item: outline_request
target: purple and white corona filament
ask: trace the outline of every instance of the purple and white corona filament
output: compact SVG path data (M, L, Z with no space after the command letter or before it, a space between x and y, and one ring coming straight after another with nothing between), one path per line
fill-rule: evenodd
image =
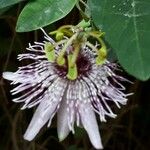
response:
M98 37L93 33L95 32L69 29L67 28L71 36L65 35L66 29L58 34L62 37L59 41L55 41L48 36L43 29L45 39L46 40L40 43L35 41L34 45L29 44L27 49L28 53L18 55L18 59L21 61L26 59L31 60L31 63L25 66L21 67L15 72L4 72L3 77L8 80L12 81L12 84L17 86L10 92L14 95L19 95L18 98L13 99L14 102L20 103L20 102L24 103L22 109L31 108L37 105L37 108L29 125L24 135L24 139L30 141L37 135L40 130L47 122L50 127L53 116L57 113L57 126L58 136L61 141L66 138L70 131L74 132L74 123L78 126L84 127L87 132L91 142L95 148L99 149L103 148L100 135L96 118L97 113L100 119L100 120L105 122L106 120L105 115L114 118L117 116L112 111L109 105L109 102L114 102L120 109L120 104L125 105L127 101L127 96L130 94L124 94L125 87L119 81L128 81L122 77L115 74L114 72L117 68L117 65L106 60L103 49L103 43L101 39L97 41ZM96 41L101 43L94 45L90 43L86 35L94 36L96 37ZM101 48L101 52L97 50ZM98 63L102 61L102 64Z

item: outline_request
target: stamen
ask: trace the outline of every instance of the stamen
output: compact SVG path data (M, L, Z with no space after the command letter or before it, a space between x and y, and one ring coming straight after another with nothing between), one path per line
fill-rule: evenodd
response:
M63 39L64 35L64 33L60 31L59 30L56 34L56 40L59 41Z
M89 32L88 35L93 37L97 39L96 40L100 43L101 47L97 52L97 56L98 55L96 58L96 63L97 65L101 65L105 63L107 54L107 50L106 46L104 42L100 37L104 34L103 32L99 32L95 31L96 32ZM93 48L92 44L87 43L89 44L87 45Z
M54 62L55 60L55 51L53 45L51 43L47 42L48 43L45 43L44 47L47 59L51 62Z
M103 44L102 47L99 49L97 53L98 53L98 56L96 58L96 63L97 65L101 65L105 63L107 54L107 52L106 48Z

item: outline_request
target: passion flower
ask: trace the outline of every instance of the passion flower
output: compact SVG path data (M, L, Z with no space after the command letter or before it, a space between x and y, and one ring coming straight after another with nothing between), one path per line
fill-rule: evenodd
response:
M49 34L56 36L57 41L55 41L43 30L45 41L41 42L35 42L34 45L29 44L27 49L28 53L18 55L18 59L21 61L26 59L31 60L29 64L21 67L15 72L4 72L2 77L13 82L10 83L17 86L11 91L12 95L16 95L17 98L13 99L14 102L21 103L19 102L25 103L21 109L31 108L34 106L38 106L28 127L24 135L24 139L30 141L37 135L40 130L47 122L50 127L53 116L57 113L57 130L60 141L66 138L70 131L74 132L74 123L78 126L84 127L87 132L93 146L98 149L102 149L103 148L97 122L96 118L96 114L98 114L101 121L106 121L106 116L114 118L117 116L112 111L109 102L114 102L120 109L120 104L125 105L127 101L127 97L129 94L124 94L125 87L119 81L128 81L114 72L117 68L117 64L109 62L106 58L107 52L105 44L101 37L103 33L97 31L93 31L89 28L85 28L77 26L64 26Z

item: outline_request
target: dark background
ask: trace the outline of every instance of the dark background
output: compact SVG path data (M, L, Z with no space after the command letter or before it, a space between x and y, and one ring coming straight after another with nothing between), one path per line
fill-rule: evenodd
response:
M41 31L36 31L25 33L15 33L15 27L18 15L23 6L24 5L15 5L8 10L4 12L0 11L0 78L0 150L93 150L89 140L86 133L83 129L76 128L76 134L74 135L70 134L63 142L59 142L57 137L56 120L56 116L53 120L51 127L49 128L44 127L33 142L28 142L23 139L23 135L32 116L34 109L20 111L21 104L16 104L11 101L12 97L9 90L13 88L8 81L2 79L1 75L3 71L16 71L17 67L21 65L21 63L17 61L17 54L24 52L29 42L38 41L42 39L42 35ZM118 117L115 119L110 119L109 117L107 123L99 123L100 130L105 150L150 150L150 81L142 82L130 76L124 72L123 75L130 80L134 82L134 84L126 84L127 93L134 92L134 95L130 96L127 105L123 107L119 110L115 108L115 112L118 113ZM67 17L46 28L47 31L51 31L64 24L76 24L79 19L75 8Z

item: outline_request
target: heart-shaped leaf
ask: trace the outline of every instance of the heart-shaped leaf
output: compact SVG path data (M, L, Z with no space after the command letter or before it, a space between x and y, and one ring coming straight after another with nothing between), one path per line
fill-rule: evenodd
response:
M89 5L91 12L91 14L95 24L106 33L106 40L109 42L113 49L115 49L117 55L120 63L128 73L142 80L147 80L150 76L150 0L89 0Z

